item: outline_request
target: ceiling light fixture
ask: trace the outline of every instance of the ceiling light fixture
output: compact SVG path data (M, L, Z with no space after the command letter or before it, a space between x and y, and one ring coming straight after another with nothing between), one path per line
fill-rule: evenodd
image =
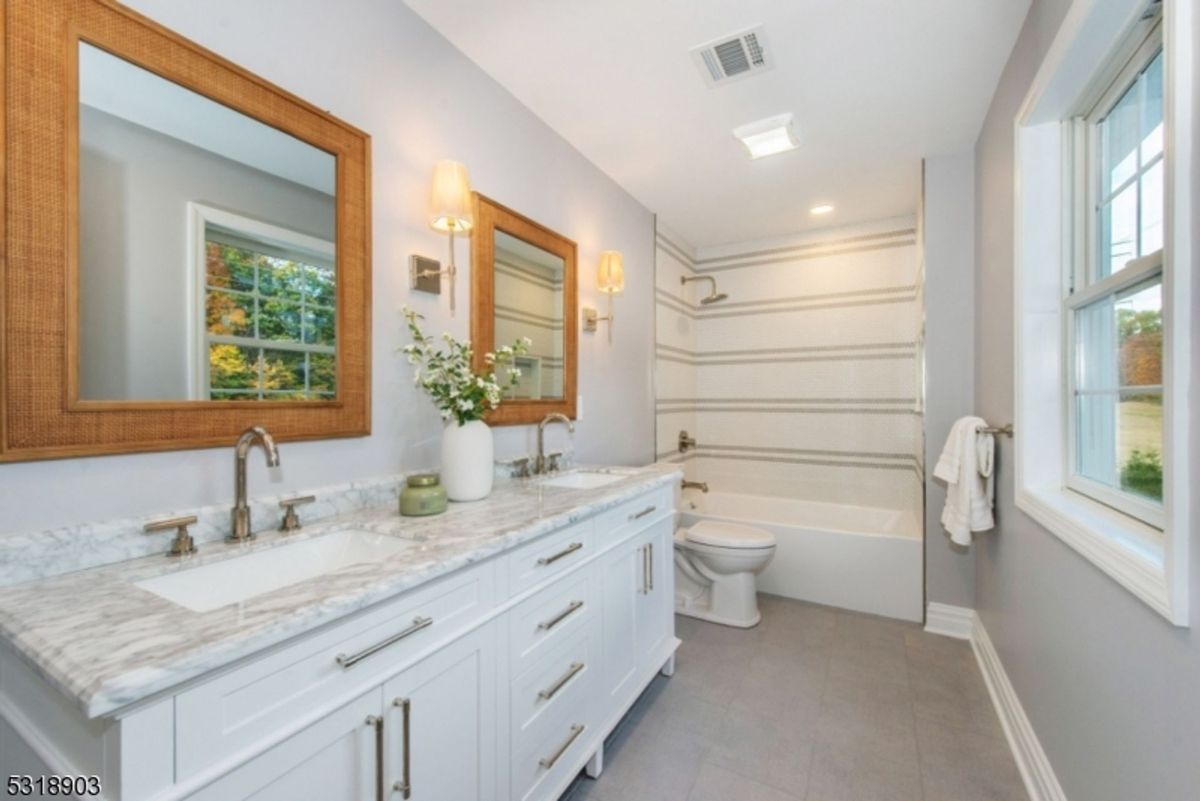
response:
M735 128L733 132L735 137L741 140L751 158L756 159L788 151L796 148L799 143L792 128L793 115L789 113L772 117Z
M833 205L827 204L822 204L813 207L810 209L810 213L816 216L828 214L833 212L835 208Z

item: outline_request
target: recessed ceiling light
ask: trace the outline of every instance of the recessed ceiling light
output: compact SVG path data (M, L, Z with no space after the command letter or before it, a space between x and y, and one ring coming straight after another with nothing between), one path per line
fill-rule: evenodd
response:
M792 113L775 116L736 128L733 132L736 138L742 141L752 159L756 159L795 149L799 144L792 129Z
M812 207L809 212L813 215L825 215L833 212L835 207L832 205L826 204L823 204Z

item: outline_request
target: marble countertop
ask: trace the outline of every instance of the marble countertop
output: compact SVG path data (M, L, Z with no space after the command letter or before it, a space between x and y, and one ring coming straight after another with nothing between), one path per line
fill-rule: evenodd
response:
M107 714L271 646L612 507L649 490L680 480L678 465L655 465L626 471L618 481L592 490L548 486L535 478L501 481L488 499L471 503L452 503L446 513L433 517L401 518L392 506L364 510L324 520L293 534L264 533L248 544L208 544L196 555L180 561L157 555L0 588L0 637L52 685L76 702L89 718ZM355 565L208 612L193 612L136 586L134 582L347 528L358 528L415 541L413 546L380 561Z

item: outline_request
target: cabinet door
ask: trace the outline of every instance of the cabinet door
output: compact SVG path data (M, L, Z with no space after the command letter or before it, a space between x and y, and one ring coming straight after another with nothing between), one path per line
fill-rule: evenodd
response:
M644 562L641 536L636 536L621 544L605 555L602 567L602 617L604 662L605 666L603 677L604 699L617 703L627 700L633 689L632 685L638 663L638 623L639 601L643 578Z
M494 625L488 625L458 640L410 668L384 685L383 697L386 707L387 799L421 801L495 801L497 785L496 758L498 722L496 692L498 669Z
M647 659L658 654L666 640L673 635L673 520L669 518L657 523L638 537L640 556L642 560L641 573L643 580L639 582L639 593L636 598L637 642L638 665L644 665Z
M382 705L382 692L376 688L319 720L258 757L227 774L190 797L189 801L377 801L377 762L383 743L381 737L377 742L377 723Z

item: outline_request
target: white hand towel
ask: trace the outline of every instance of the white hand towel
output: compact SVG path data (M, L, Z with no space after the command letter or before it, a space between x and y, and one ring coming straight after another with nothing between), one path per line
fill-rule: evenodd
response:
M947 495L941 522L955 543L966 546L971 544L971 532L988 530L994 527L993 505L994 497L993 465L994 459L994 437L981 431L988 424L979 417L964 417L954 423L933 475L947 482Z

